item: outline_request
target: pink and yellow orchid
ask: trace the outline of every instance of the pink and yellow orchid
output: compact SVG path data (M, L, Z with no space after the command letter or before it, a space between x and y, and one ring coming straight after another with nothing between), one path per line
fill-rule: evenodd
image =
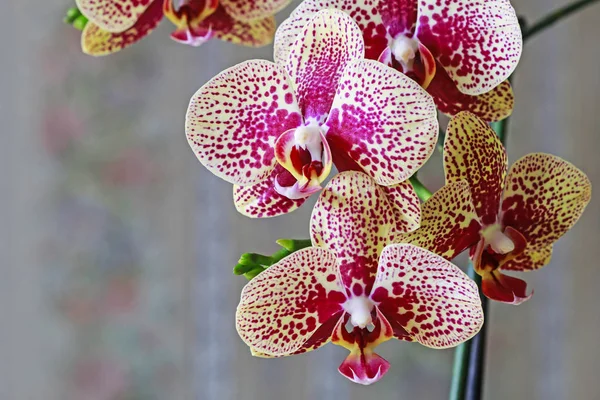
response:
M505 275L500 271L534 271L550 263L553 244L576 223L591 198L591 185L586 175L571 164L555 156L542 153L528 154L514 163L507 175L508 164L505 150L493 130L473 114L463 112L455 116L449 124L444 145L444 166L447 185L434 194L422 207L422 224L420 229L402 237L401 242L412 243L451 259L469 247L475 271L482 276L482 291L490 299L518 305L531 297L523 280Z
M364 46L360 29L346 13L334 10L325 10L317 13L290 47L287 59L279 65L268 61L252 60L237 65L219 74L200 89L192 98L187 112L186 129L188 141L198 158L211 172L234 185L234 201L239 212L252 217L269 217L289 212L300 206L309 196L319 191L334 165L340 170L358 170L366 172L380 185L391 186L404 182L427 160L433 151L437 137L438 125L434 101L418 84L397 71L375 61L363 59Z
M367 58L379 60L405 73L424 87L432 95L439 110L450 115L463 111L470 111L487 121L496 121L504 118L512 113L513 97L511 86L506 80L516 67L521 54L522 38L516 14L509 0L305 0L278 29L275 40L275 60L287 60L290 45L315 13L323 9L337 9L346 12L355 19L363 34Z
M335 176L322 192L313 211L311 222L311 238L314 246L296 252L261 273L245 286L236 315L236 330L255 356L276 357L303 353L322 346L330 341L348 349L350 353L338 370L353 382L368 384L378 381L389 369L389 363L373 351L376 346L392 338L407 341L415 341L429 347L444 348L455 346L469 339L478 332L483 323L483 313L477 287L461 270L441 257L411 244L389 244L401 233L407 231L395 224L394 205L383 189L368 176L360 172L348 171Z
M147 35L157 26L165 15L177 28L170 36L176 41L193 46L198 46L215 37L238 44L249 46L262 46L271 43L275 30L274 14L286 6L290 0L126 0L77 0L77 5L82 14L89 19L82 33L82 48L85 53L97 56L113 53L138 41Z

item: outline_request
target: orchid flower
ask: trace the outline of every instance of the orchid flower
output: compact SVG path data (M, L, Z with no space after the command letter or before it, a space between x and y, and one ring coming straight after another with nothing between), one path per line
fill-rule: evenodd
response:
M470 111L486 121L496 121L504 118L512 112L514 99L510 84L506 80L516 67L521 54L522 38L516 14L508 0L326 0L305 0L294 10L289 18L278 28L275 39L275 60L285 60L289 53L289 46L316 12L323 9L337 9L346 12L355 19L363 34L366 48L366 58L379 60L405 73L424 87L432 95L439 110L452 116L461 111Z
M78 8L89 21L82 32L82 48L85 53L97 56L110 54L120 50L138 41L150 33L165 16L177 27L171 36L175 41L194 46L198 46L215 37L238 44L249 46L262 46L271 43L275 30L275 22L273 15L287 5L291 0L81 0L76 0Z
M367 385L378 381L389 369L389 363L373 351L376 345L393 338L405 341L415 341L432 348L445 348L455 346L474 336L482 326L484 318L477 286L462 271L441 257L411 244L390 244L404 229L395 225L394 206L383 188L362 172L348 171L335 176L321 193L311 217L311 238L314 246L297 251L261 273L244 287L236 316L236 325L239 335L257 356L276 357L303 353L321 347L330 341L349 350L350 354L338 368L341 373L354 382Z
M222 72L202 87L192 98L187 112L186 129L188 141L198 158L211 172L234 185L234 199L236 207L242 214L253 217L270 217L292 211L302 204L308 196L317 192L335 164L338 170L362 170L383 186L392 186L404 182L420 168L433 152L437 136L438 124L433 100L420 86L397 71L375 61L363 59L364 47L360 31L352 19L341 11L325 10L316 14L291 46L288 59L283 65L261 60L246 61Z
M403 236L400 241L414 244L451 259L469 247L474 270L482 277L482 291L489 299L518 305L531 297L523 280L505 275L500 271L534 271L550 263L553 244L576 223L591 198L591 185L586 175L571 164L553 155L538 153L528 154L514 163L507 174L508 164L505 150L495 133L482 121L472 114L464 112L455 116L449 124L444 145L444 166L447 184L422 205L422 224L419 230Z

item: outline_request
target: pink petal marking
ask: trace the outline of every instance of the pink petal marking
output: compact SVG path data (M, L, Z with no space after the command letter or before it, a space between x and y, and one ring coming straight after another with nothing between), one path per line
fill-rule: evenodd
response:
M433 100L418 84L401 73L378 62L369 60L362 60L349 63L341 79L326 125L328 129L326 136L333 153L339 152L348 154L361 168L381 185L394 185L406 180L424 164L433 152L437 140L438 130L437 114Z
M235 19L226 12L222 5L217 8L215 12L193 28L197 32L206 32L210 31L214 33L214 37L236 44L251 47L260 47L268 45L272 42L276 28L275 20L273 16L261 18L246 22Z
M513 164L506 179L505 189L503 195L501 221L503 226L509 226L520 232L526 238L528 251L539 250L552 244L565 234L578 220L591 198L591 183L585 174L570 163L556 156L542 153L534 153L525 156Z
M421 222L420 228L413 232L402 235L394 241L402 243L410 243L438 254L450 260L479 241L481 227L473 203L468 183L463 181L447 184L436 192L422 205Z
M392 244L383 249L379 263L379 268L371 296L377 307L388 320L397 322L418 342L428 347L439 348L453 347L473 337L480 329L483 323L484 317L480 299L476 284L457 267L436 254L409 244Z
M342 71L349 61L363 58L364 52L364 46L360 30L351 18L343 12L335 10L323 10L315 15L311 21L297 38L296 42L292 45L286 65L286 69L294 86L299 105L305 120L310 120L322 123L330 109Z
M233 191L234 203L237 211L246 216L252 218L262 218L279 216L293 211L298 208L305 202L306 198L292 200L278 193L274 183L280 174L284 174L288 172L278 165L274 169L270 177L254 185L248 186L241 186L235 185Z
M332 343L339 345L349 350L350 353L338 369L340 373L352 381L359 384L365 385L369 385L378 381L386 374L390 367L390 363L374 352L374 348L380 344L392 338L393 332L392 328L389 323L380 312L376 309L376 318L374 322L372 332L365 328L354 327L352 331L348 332L346 328L347 317L340 319L332 334Z
M395 226L394 233L390 235L390 242L395 241L397 234L402 234L414 231L420 227L421 217L421 205L417 194L412 185L409 181L405 181L399 184L391 186L380 186L385 193L389 200L393 208L395 216Z
M515 11L508 0L439 0L435 2L430 0L419 0L419 17L416 36L424 45L428 47L436 58L443 66L460 91L466 94L475 95L487 92L508 78L515 69L520 57L522 48L522 36Z
M225 70L200 88L192 98L186 116L186 132L188 141L200 161L214 174L231 183L244 186L256 184L270 177L276 164L273 147L277 138L282 132L299 126L302 122L292 89L282 68L271 62L260 60L250 60Z
M417 0L381 0L378 6L378 11L382 18L384 26L391 37L394 38L399 35L405 35L409 37L413 36L417 20Z
M235 19L244 22L251 22L257 19L273 16L287 6L291 0L219 0L225 11Z
M428 93L433 96L439 111L447 115L452 116L457 114L462 111L468 111L487 122L492 122L501 120L509 116L512 112L514 104L514 96L511 85L507 80L503 82L490 91L476 96L468 95L461 92L440 64L437 66L435 75L431 83L427 89Z
M335 256L331 251L312 247L297 251L269 268L250 281L243 289L236 314L236 328L242 340L256 352L274 356L290 355L301 350L307 343L311 346L315 345L310 339L322 325L327 324L333 329L334 325L329 322L331 318L340 318L342 309L341 305L346 299L340 284ZM319 346L324 344L330 339L324 340L320 334Z
M380 14L376 10L378 0L304 0L279 27L275 37L274 58L277 63L284 65L287 61L291 46L303 29L311 20L317 12L327 9L336 9L344 12L351 16L358 25L363 36L365 44L365 57L369 59L376 59L387 46L387 33L382 23Z
M468 112L461 112L451 119L447 129L444 145L444 166L446 182L468 181L476 211L484 225L496 223L508 163L505 149L495 133L485 122Z
M136 21L132 27L121 32L110 32L101 28L90 20L86 25L81 36L81 41L82 51L87 54L95 56L102 56L114 53L131 45L142 39L152 32L163 18L162 6L160 1L154 1Z
M311 221L311 237L314 245L330 250L336 254L340 265L340 271L343 283L347 290L357 296L369 293L377 268L377 261L382 248L391 241L401 224L397 219L398 208L391 202L394 197L388 197L385 190L362 172L348 171L339 174L333 178L323 190L313 210Z
M151 4L156 2L160 6L162 0L76 0L77 6L84 16L101 29L109 32L120 33L132 27Z

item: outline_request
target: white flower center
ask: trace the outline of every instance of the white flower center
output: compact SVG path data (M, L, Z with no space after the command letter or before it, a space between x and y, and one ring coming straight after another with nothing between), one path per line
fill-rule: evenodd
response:
M391 51L394 57L403 67L405 72L412 70L414 61L418 50L418 43L416 40L403 35L400 35L393 39L390 45Z
M317 160L321 161L322 155L322 147L321 132L318 126L314 125L310 125L308 126L302 126L296 129L294 133L294 140L295 144L299 147L307 150L310 154L313 161Z
M499 224L495 224L487 227L483 230L482 235L484 239L486 244L488 244L493 251L499 254L507 254L511 252L515 249L515 244L507 235L503 233L501 228Z
M362 328L366 328L372 321L371 312L374 306L374 304L368 297L364 296L356 296L348 299L343 305L344 310L350 315L350 322L355 326Z

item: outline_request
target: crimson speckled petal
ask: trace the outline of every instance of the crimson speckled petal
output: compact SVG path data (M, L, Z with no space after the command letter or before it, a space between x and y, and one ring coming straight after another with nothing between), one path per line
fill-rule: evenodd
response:
M454 265L437 255L421 248L408 244L395 244L386 247L381 254L378 271L371 298L386 319L398 321L414 339L427 347L440 348L453 347L473 337L483 325L484 317L478 290L475 282Z
M591 198L591 183L585 174L570 163L556 156L542 153L534 153L525 156L513 164L507 177L502 203L502 211L501 221L503 226L509 226L520 232L526 238L528 250L537 250L548 246L555 242L577 222Z
M251 22L258 19L272 16L287 6L291 0L218 0L225 10L225 11L235 19L244 22Z
M322 123L330 109L342 71L350 61L364 58L363 40L359 28L347 14L336 10L325 10L316 14L306 26L291 48L285 67L294 86L299 105L305 120L312 120Z
M436 192L422 205L421 218L421 225L419 229L411 233L401 235L396 241L400 243L410 243L438 254L450 260L479 241L481 227L473 203L468 183L465 180L447 184Z
M160 1L154 1L137 20L133 26L122 32L110 32L104 29L90 21L86 25L81 36L81 45L84 53L95 56L101 56L110 54L116 52L133 44L145 37L157 26L163 17L162 5Z
M339 262L342 280L346 288L350 288L356 297L369 292L376 273L378 257L381 251L389 242L398 225L397 221L396 206L392 204L384 189L362 172L348 171L339 174L332 179L321 193L312 213L311 222L311 236L313 245L328 249L336 254Z
M76 0L77 6L83 15L90 21L105 31L119 33L131 28L141 16L153 3L159 7L162 5L162 0Z
M550 245L537 250L533 250L525 249L525 251L518 255L506 261L501 263L500 268L502 270L517 271L531 271L539 269L545 266L551 261L553 246Z
M517 66L522 50L522 36L516 13L508 0L419 0L419 17L416 35L420 41L428 47L437 59L444 67L461 92L472 95L482 94L489 91L508 78Z
M379 0L304 0L279 27L275 35L274 58L276 62L284 65L287 61L291 46L305 27L318 11L329 9L336 9L344 12L351 16L358 25L363 36L365 44L365 57L369 59L377 59L381 53L387 46L387 35L380 16L376 9Z
M236 44L251 47L260 47L268 45L272 42L276 28L275 20L273 16L255 19L247 22L235 19L226 12L221 4L215 12L205 19L197 26L193 27L197 31L209 32L216 38Z
M505 149L495 132L483 121L472 114L467 112L461 112L451 119L447 129L444 145L444 166L446 182L454 182L463 180L469 183L474 204L481 221L485 225L496 223L508 163Z
M378 62L370 60L360 60L348 64L341 79L326 125L329 129L326 135L333 153L344 152L381 185L393 185L408 179L425 163L434 150L438 133L438 123L435 105L432 98L414 81L397 71Z
M235 185L233 191L234 203L238 212L251 218L260 218L273 217L285 214L295 210L305 202L307 198L297 199L292 200L278 193L275 189L274 181L278 175L286 173L285 169L279 165L274 168L270 177L256 184L249 186L241 186Z
M346 299L338 275L335 254L325 249L310 247L296 252L270 267L253 279L244 287L236 314L236 328L242 340L256 352L274 356L290 355L301 350L307 343L313 350L317 344L311 344L311 337L318 333L318 329L324 325L330 326L331 331L341 316L342 304ZM329 341L330 335L324 340L319 340L317 345L321 346Z
M414 231L420 227L421 215L421 206L419 198L411 183L408 180L399 184L391 186L381 186L381 188L389 199L395 214L395 228L391 234L389 241L395 241L396 235Z
M276 164L273 147L278 136L285 131L299 126L302 122L292 89L284 70L272 62L261 60L249 60L223 71L198 90L191 100L186 114L186 133L188 141L199 160L214 174L231 183L244 186L256 184L270 177Z
M433 96L439 111L447 115L452 116L457 114L462 111L468 111L487 122L493 122L501 120L511 115L514 105L514 95L510 83L506 80L488 92L478 95L468 95L461 92L454 83L440 64L436 69L435 76L427 88L427 92Z
M388 32L392 38L402 34L412 38L417 20L418 4L418 0L383 0L380 1L377 9Z

